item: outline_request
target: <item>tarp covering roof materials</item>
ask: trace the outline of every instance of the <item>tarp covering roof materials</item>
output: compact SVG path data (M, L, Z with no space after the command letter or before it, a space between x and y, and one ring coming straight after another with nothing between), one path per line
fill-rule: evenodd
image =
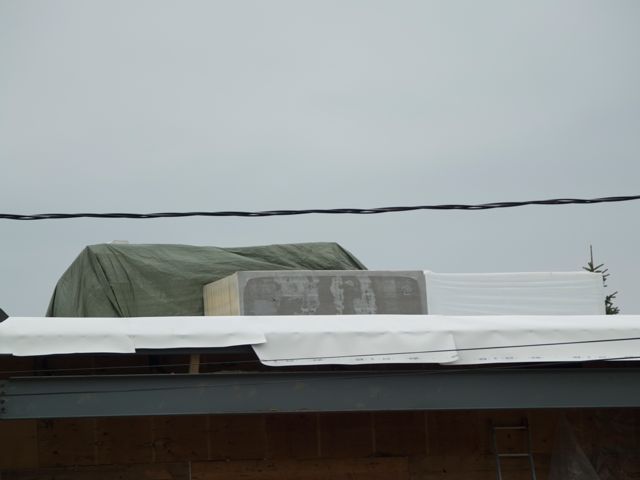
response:
M239 271L254 270L363 270L367 268L355 257L336 243L305 243L297 244L226 248L179 245L149 245L103 244L89 246L84 249L58 281L46 314L52 317L148 317L181 315L188 316L203 315L202 287L206 284L220 279Z
M629 358L640 356L640 315L524 316L480 316L474 317L431 315L294 315L290 316L243 316L132 318L55 318L11 317L0 324L0 353L18 355L44 355L60 353L131 353L137 349L204 348L251 344L262 363L273 366L335 364L423 363L470 364L537 362L563 362Z
M37 355L76 353L133 353L139 349L212 348L251 344L262 363L273 366L290 365L401 363L467 364L596 360L635 356L640 349L640 316L626 315L604 317L604 294L601 275L586 272L475 274L442 274L426 271L428 315L347 315L233 316L203 317L203 286L239 271L292 270L362 270L366 268L354 257L334 242L233 248L162 245L104 244L86 247L58 281L46 316L59 318L12 317L0 324L0 354Z

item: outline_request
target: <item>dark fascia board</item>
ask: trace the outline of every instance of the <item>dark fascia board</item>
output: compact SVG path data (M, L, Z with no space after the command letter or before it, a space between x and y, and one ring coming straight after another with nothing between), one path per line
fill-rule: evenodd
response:
M39 355L37 357L68 356L84 356L88 355L97 356L113 356L136 355L181 355L204 354L238 354L255 356L253 349L250 345L239 345L237 346L201 348L176 348L154 349L139 349L132 353L108 353L98 352L66 353ZM0 358L13 356L9 353L0 353Z
M218 374L36 377L13 378L0 383L0 419L133 416L158 415L300 412L438 410L640 407L640 368L532 369L487 369L470 370L333 372L279 373L222 373Z

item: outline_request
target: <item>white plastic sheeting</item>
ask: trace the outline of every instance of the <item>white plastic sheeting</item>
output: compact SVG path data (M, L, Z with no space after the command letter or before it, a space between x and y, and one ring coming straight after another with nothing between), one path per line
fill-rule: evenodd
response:
M253 347L262 362L269 365L308 365L326 363L338 364L405 363L479 364L498 363L584 361L602 359L614 359L640 356L640 316L501 316L378 315L374 316L330 316L243 317L264 332L267 342Z
M249 344L258 344L265 341L264 335L245 323L239 321L238 317L229 319L225 322L216 322L207 317L143 317L129 318L11 317L0 324L0 354L11 354L19 356L78 353L133 353L138 349L195 348L220 347Z
M412 363L471 364L529 362L578 361L640 357L640 315L592 316L454 316L432 315L364 315L306 316L257 317L253 316L195 317L102 318L41 318L11 317L0 324L0 353L18 355L40 355L70 353L131 353L138 349L203 348L251 344L262 362L269 365Z
M605 296L602 275L588 272L518 273L510 273L454 274L425 271L428 313L448 315L603 315L605 311L604 300Z
M262 363L273 366L296 365L343 364L407 363L448 363L457 360L456 346L452 332L445 328L437 318L424 315L366 315L243 317L265 334L266 343L252 346Z
M597 316L593 315L572 316L564 315L536 316L503 316L433 316L442 319L443 327L452 333L457 348L457 358L452 364L480 364L495 363L583 361L640 357L640 315Z

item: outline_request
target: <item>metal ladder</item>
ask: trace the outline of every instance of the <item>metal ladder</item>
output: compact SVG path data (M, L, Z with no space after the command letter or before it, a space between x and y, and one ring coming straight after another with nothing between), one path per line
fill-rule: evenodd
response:
M531 475L531 480L537 480L532 452L531 451L531 436L528 424L525 422L524 424L515 426L501 426L491 425L492 431L492 441L494 456L495 454L497 480L503 480L501 462L501 458L528 457ZM501 431L504 430L520 430L526 432L527 451L520 453L500 453L497 440L497 431Z

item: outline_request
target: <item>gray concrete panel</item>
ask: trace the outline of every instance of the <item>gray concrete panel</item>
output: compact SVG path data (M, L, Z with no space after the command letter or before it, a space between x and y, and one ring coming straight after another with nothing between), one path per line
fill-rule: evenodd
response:
M326 315L349 314L427 314L424 273L420 271L257 271L253 272L240 272L204 287L205 315Z

